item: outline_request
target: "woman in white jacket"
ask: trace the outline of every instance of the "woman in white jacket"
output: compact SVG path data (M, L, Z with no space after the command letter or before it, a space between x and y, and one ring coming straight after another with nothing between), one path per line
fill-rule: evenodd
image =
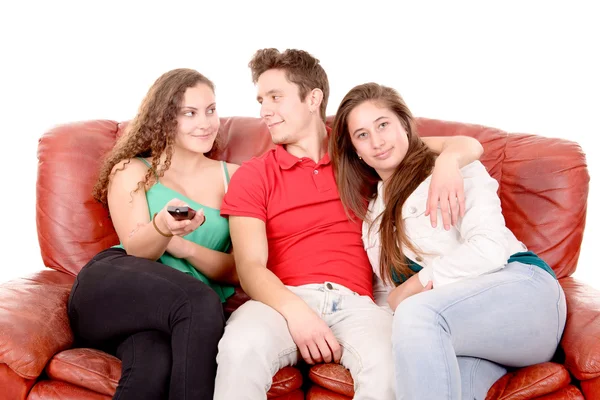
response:
M345 96L337 112L330 138L330 150L341 198L350 216L354 214L363 220L363 241L375 274L386 287L388 304L395 313L392 336L398 399L484 399L490 386L506 372L504 366L521 367L551 360L563 332L566 315L565 296L551 268L521 243L506 226L497 192L498 185L478 160L461 169L464 181L465 203L460 216L454 215L455 224L448 227L432 227L425 208L430 177L436 156L426 147L416 131L411 112L395 90L369 82L354 88Z

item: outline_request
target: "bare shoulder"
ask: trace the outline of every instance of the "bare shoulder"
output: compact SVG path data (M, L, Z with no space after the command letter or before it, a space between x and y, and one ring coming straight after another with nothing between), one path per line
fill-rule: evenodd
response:
M115 210L119 209L124 205L131 206L131 201L137 202L140 199L145 199L145 190L138 190L140 183L144 181L149 168L144 162L138 159L133 158L123 160L117 163L112 169L107 189L107 198L111 214L115 214Z
M139 159L135 158L129 158L121 161L114 166L111 171L111 181L116 180L120 182L126 182L135 181L136 183L144 179L149 167L145 163Z

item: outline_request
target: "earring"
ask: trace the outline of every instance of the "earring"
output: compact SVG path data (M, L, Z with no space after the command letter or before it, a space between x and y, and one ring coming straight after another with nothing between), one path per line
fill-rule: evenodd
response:
M362 160L362 157L360 156L358 156L359 160Z

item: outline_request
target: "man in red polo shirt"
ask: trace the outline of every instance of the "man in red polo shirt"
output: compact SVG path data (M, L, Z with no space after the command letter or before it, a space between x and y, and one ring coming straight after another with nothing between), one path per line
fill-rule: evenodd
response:
M296 364L300 356L308 363L339 362L349 369L355 381L355 399L394 399L394 385L391 343L391 313L373 302L372 270L361 240L361 221L349 219L340 201L327 148L326 108L329 92L328 78L317 60L304 51L266 49L257 51L250 63L254 82L257 86L262 118L268 127L276 148L243 164L232 178L220 212L229 218L237 270L243 290L252 298L231 315L219 346L218 368L214 398L218 400L265 399L274 374L283 367ZM423 138L437 153L447 147L436 169L447 176L480 156L480 144L472 138L456 137L452 138Z

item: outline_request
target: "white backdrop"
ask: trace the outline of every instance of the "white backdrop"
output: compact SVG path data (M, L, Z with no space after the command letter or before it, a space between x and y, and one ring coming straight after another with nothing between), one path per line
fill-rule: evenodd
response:
M598 14L592 11L592 1L510 1L496 2L366 1L354 2L303 1L298 3L281 1L200 1L138 2L122 0L95 3L68 1L3 3L0 7L0 118L4 144L0 223L2 254L0 283L42 268L35 226L36 147L39 136L51 126L72 121L103 118L118 120L130 119L149 86L160 74L176 67L191 67L203 72L216 83L219 115L259 116L247 63L256 49L266 47L305 49L320 59L330 78L331 90L328 114L334 113L343 95L356 84L375 81L398 88L416 116L483 124L514 132L523 132L570 139L579 142L587 155L592 180L589 204L599 200L596 178L600 173L598 148L591 141L599 132L596 115L599 108L600 79ZM592 250L598 237L599 211L593 206L589 209L580 265L575 276L600 288L600 271Z

